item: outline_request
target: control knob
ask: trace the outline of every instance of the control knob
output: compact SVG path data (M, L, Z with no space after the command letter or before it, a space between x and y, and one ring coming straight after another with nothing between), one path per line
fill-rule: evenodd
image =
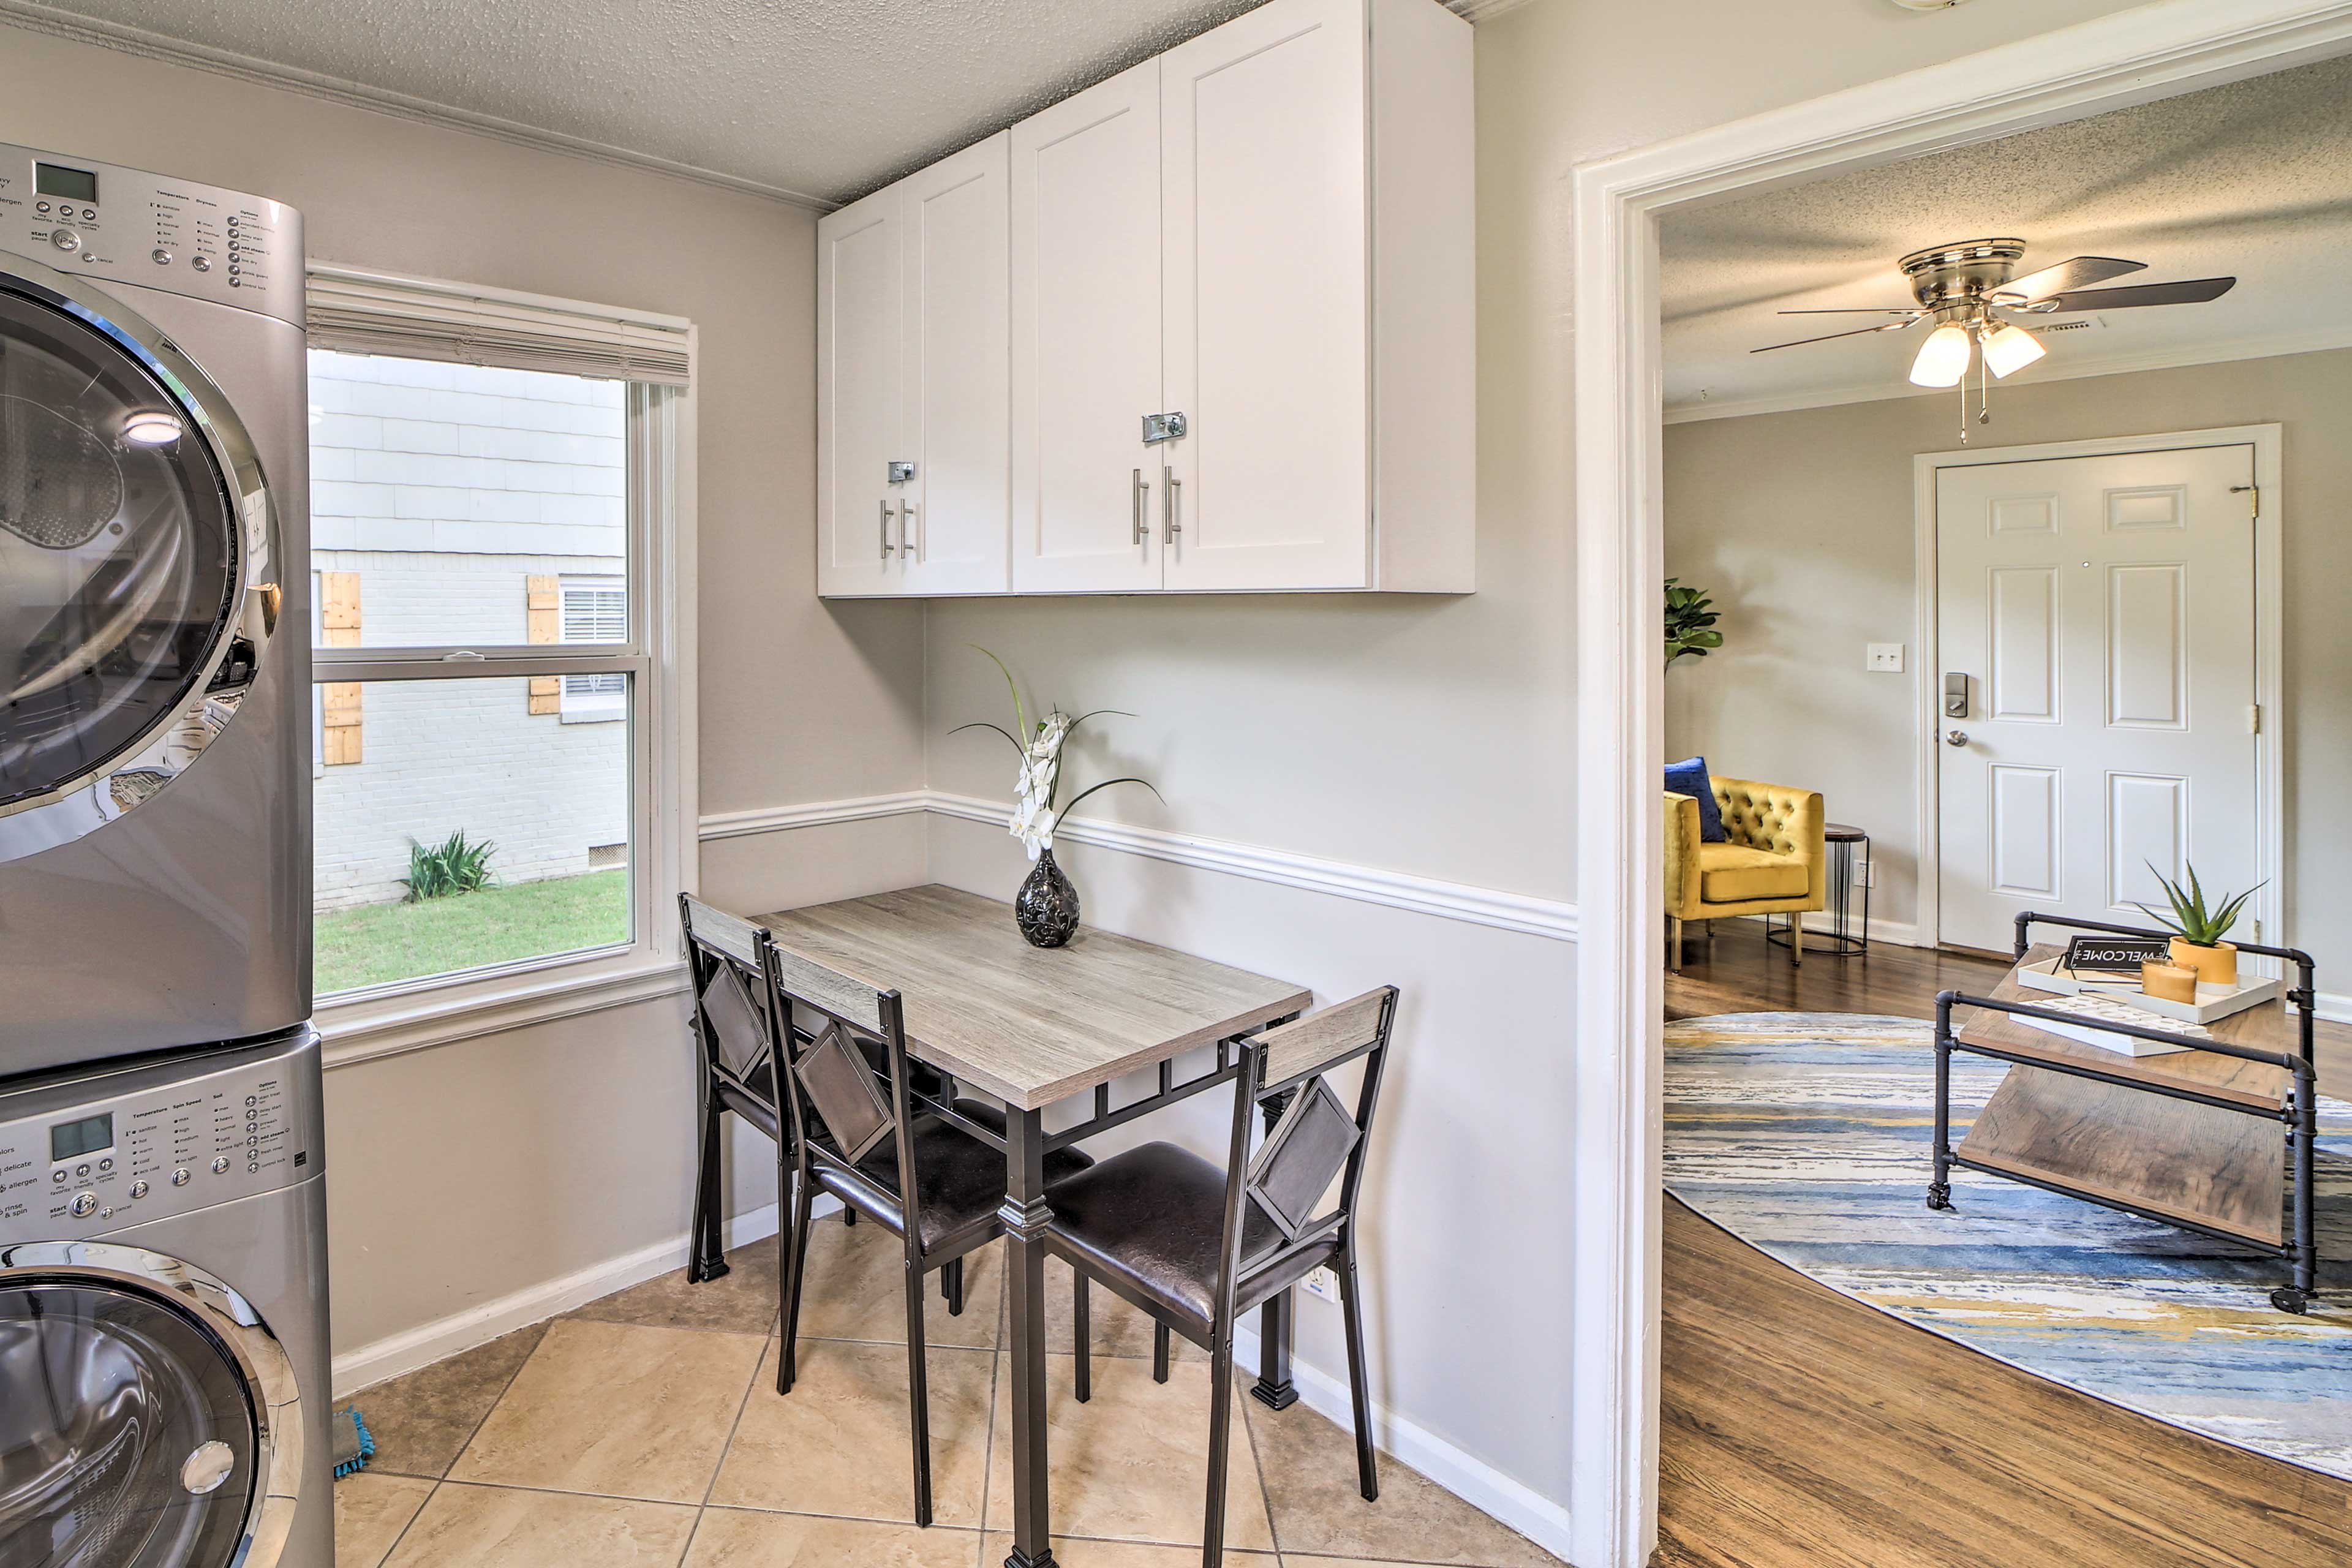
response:
M226 1155L215 1157L211 1163L211 1172L215 1174L223 1174L227 1173L231 1167L231 1161Z
M70 1214L77 1218L87 1217L97 1209L99 1201L94 1193L85 1191L77 1194L70 1205Z
M79 249L81 239L78 233L69 228L58 227L52 232L52 243L58 249L70 251Z

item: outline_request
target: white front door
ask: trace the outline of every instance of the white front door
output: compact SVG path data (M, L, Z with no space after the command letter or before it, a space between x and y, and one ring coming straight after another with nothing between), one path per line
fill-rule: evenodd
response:
M2241 445L1939 468L1936 487L1938 568L1939 938L1945 944L2007 952L2022 910L2147 925L2135 903L2166 907L2150 867L2178 879L2193 862L2209 893L2244 889L2263 879L2256 729L2254 448ZM2252 941L2257 899L2236 933Z

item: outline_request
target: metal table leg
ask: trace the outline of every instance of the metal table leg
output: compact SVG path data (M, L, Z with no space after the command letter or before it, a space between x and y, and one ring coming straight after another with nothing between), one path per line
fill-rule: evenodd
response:
M1041 1110L1009 1110L1006 1121L1007 1196L999 1215L1005 1226L1011 1344L1011 1408L1014 1542L1004 1568L1057 1568L1052 1552L1049 1516L1044 1231L1051 1214L1045 1199L1044 1159L1045 1143Z
M1299 1396L1292 1379L1294 1292L1286 1289L1266 1300L1261 1310L1259 1378L1250 1390L1252 1396L1269 1408L1280 1411L1296 1403ZM1271 1133L1294 1095L1286 1093L1268 1099L1261 1107L1266 1131Z

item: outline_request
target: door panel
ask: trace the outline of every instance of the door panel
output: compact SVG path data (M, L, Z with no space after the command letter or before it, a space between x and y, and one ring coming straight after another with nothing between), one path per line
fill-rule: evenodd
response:
M912 554L902 563L907 591L929 594L1003 592L1009 584L1010 478L1009 132L1001 132L901 182L905 279L904 450L896 455L916 462L915 478L901 487L900 505L914 509L904 531Z
M1013 585L1015 592L1139 590L1161 586L1161 561L1148 506L1139 529L1135 473L1156 480L1160 456L1141 442L1141 417L1163 410L1159 60L1131 69L1013 127L1011 134L1012 187Z
M1939 734L1965 736L1963 744L1938 744L1940 939L1958 945L2006 951L2021 910L2147 924L2136 904L2158 897L2153 871L2179 879L2193 860L2208 889L2243 889L2261 880L2257 742L2249 721L2254 698L2254 531L2243 488L2253 482L2251 446L1946 468L1937 475L1941 670L1969 677L1969 713L1939 720Z
M895 515L897 498L887 481L887 463L908 455L901 450L903 235L899 191L894 186L826 216L819 224L819 487L820 593L872 594L904 590L894 521L882 518L886 503Z
M1369 424L1366 37L1360 0L1278 0L1171 51L1161 60L1162 194L1166 243L1168 405L1187 414L1191 430L1166 459L1182 486L1182 523L1169 550L1169 588L1360 587L1367 582Z

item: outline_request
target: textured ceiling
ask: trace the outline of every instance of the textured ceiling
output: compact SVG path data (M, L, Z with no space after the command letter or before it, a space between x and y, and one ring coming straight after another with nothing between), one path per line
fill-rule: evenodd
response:
M1924 329L1750 354L1758 347L1865 324L1865 318L1780 318L1779 309L1909 305L1909 289L1893 264L1901 254L1947 241L2011 235L2027 241L2026 271L2080 254L2116 256L2150 264L2118 285L2235 274L2237 289L2213 303L2100 313L2092 329L2049 335L2050 357L2020 378L2166 358L2228 357L2241 344L2266 353L2352 342L2352 58L2345 58L1962 149L1668 216L1661 234L1667 406L1675 410L1910 395L1906 374Z
M0 16L80 19L193 46L258 68L273 66L792 194L835 202L858 195L1257 5L1261 0L67 0L59 5L9 0Z

